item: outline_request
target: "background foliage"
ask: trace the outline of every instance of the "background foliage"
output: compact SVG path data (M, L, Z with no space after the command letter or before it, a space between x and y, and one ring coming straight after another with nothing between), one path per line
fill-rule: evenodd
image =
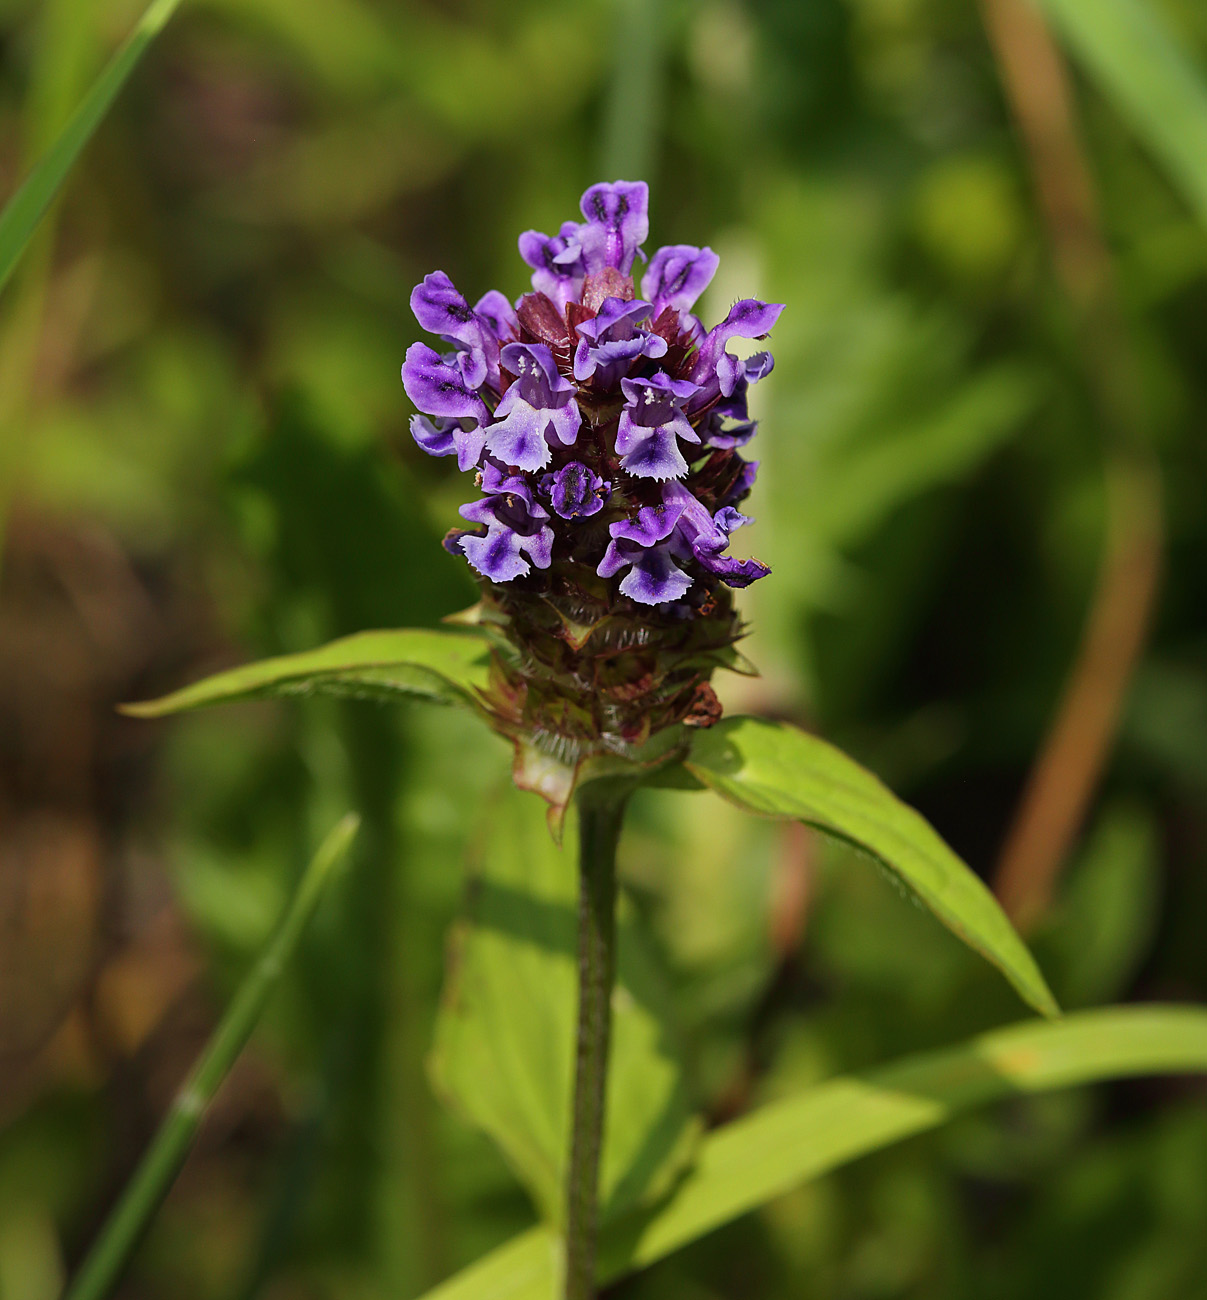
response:
M171 725L119 719L112 706L256 654L299 650L366 627L429 626L474 598L465 570L437 545L464 491L407 434L401 353L417 331L406 301L413 282L440 265L473 297L524 286L513 235L571 215L584 186L601 177L646 175L655 242L708 241L723 257L712 305L751 293L790 304L776 333L777 371L762 389L762 461L751 546L776 575L749 591L747 652L763 676L729 679L732 706L814 725L894 785L988 879L1063 688L1097 580L1108 503L1106 421L1071 310L1053 273L1025 154L976 7L964 0L705 0L689 4L195 0L154 44L85 155L0 303L1 504L8 515L0 580L0 1297L55 1296L287 896L320 833L349 805L363 814L355 862L222 1095L122 1294L209 1297L412 1297L532 1221L534 1210L504 1157L466 1119L474 1105L437 1102L424 1063L435 1037L448 934L500 816L505 749L454 711L384 710L355 702L245 706ZM1165 572L1149 644L1086 824L1033 940L1057 996L1069 1005L1205 998L1207 163L1178 142L1195 139L1207 20L1193 0L1050 0L1074 59L1074 93L1135 357L1143 442L1164 473ZM621 1285L617 1295L962 1298L975 1288L993 1299L1194 1300L1207 1295L1207 1112L1199 1084L1152 1081L1010 1103L810 1183ZM628 922L645 964L633 1034L672 1024L691 1107L715 1123L840 1071L862 1068L1019 1018L1021 1005L990 972L865 864L800 830L755 821L715 799L647 790L636 803L623 849ZM4 0L0 5L0 172L6 194L42 153L141 8L128 0ZM459 1068L473 1074L445 1023L431 1075L447 1101ZM689 1104L673 1085L668 1159L680 1156ZM530 1035L522 971L510 1009L518 1036ZM480 937L458 972L469 980L492 959Z

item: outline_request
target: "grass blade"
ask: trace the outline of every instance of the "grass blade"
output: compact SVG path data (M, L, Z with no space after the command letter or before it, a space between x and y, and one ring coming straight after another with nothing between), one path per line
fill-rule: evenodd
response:
M289 960L336 867L341 863L359 827L359 817L349 813L330 832L308 866L281 921L240 988L194 1068L177 1095L156 1136L65 1295L64 1300L99 1300L108 1294L183 1163L207 1107L248 1040L285 965Z
M181 0L153 0L132 32L97 79L60 134L0 214L0 290L4 287L25 250L42 217L65 181L72 167L150 43L173 15Z
M1075 1014L1055 1023L1029 1022L984 1034L954 1048L918 1055L866 1073L838 1078L768 1106L717 1131L701 1144L699 1162L661 1209L607 1230L602 1243L601 1281L610 1281L653 1263L700 1236L796 1186L889 1144L937 1127L966 1110L1007 1098L1141 1074L1207 1073L1207 1009L1152 1005L1102 1009ZM517 1237L429 1293L423 1300L549 1300L555 1275L555 1239L537 1227Z
M1098 87L1161 162L1201 220L1207 225L1207 76L1180 47L1159 14L1159 6L1134 0L1040 0L1040 6Z

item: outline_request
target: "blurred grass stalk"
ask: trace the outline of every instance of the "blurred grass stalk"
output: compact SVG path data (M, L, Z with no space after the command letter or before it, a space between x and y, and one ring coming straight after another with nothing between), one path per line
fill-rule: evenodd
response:
M63 1300L102 1300L111 1290L173 1182L191 1148L205 1111L245 1046L285 966L298 945L305 928L359 829L359 817L349 813L333 828L314 855L276 929L249 972L190 1075L180 1089L155 1138L66 1293Z
M615 50L603 121L600 159L602 175L609 179L649 180L655 160L663 98L663 74L668 20L666 0L613 0Z
M153 0L131 33L75 108L97 33L96 6L89 0L47 0L42 12L42 23L24 115L22 153L31 170L0 213L0 293L25 258L18 285L0 322L0 563L2 567L9 512L21 466L45 318L59 194L73 167L148 45L171 17L181 0Z
M1106 515L1103 556L1081 642L1054 717L1035 761L995 869L994 888L1008 914L1024 931L1034 926L1049 906L1062 867L1081 827L1114 741L1125 695L1143 651L1160 575L1163 527L1159 470L1151 450L1137 362L1120 302L1113 262L1104 236L1093 181L1079 133L1068 71L1041 15L1030 0L980 0L984 22L1009 105L1019 127L1028 158L1054 268L1073 313L1082 363L1101 431Z

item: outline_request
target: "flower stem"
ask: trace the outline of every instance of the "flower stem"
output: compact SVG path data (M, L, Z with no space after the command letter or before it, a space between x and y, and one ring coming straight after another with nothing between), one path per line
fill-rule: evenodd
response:
M579 794L579 863L580 885L578 942L579 1006L572 1128L567 1186L567 1220L565 1250L565 1300L592 1300L594 1290L600 1157L602 1147L611 1016L611 999L616 967L616 853L629 787L599 780L584 787Z

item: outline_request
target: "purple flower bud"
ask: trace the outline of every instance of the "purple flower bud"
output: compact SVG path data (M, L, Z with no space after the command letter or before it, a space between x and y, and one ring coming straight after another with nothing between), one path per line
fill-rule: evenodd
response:
M596 316L579 324L576 329L580 337L574 357L573 374L578 381L585 382L594 376L597 388L612 388L640 357L659 358L667 352L666 339L637 327L637 322L649 319L651 304L639 300L627 301L612 296L604 300Z
M736 456L740 467L732 483L721 499L723 506L731 506L744 499L750 494L756 480L759 462L755 461L743 461Z
M488 409L472 385L468 384L460 367L452 360L457 354L443 357L423 343L415 343L408 349L402 371L403 384L409 398L420 411L431 416L450 418L469 418L485 423L489 417Z
M545 475L541 482L541 489L549 499L556 514L565 519L590 516L602 509L611 492L611 483L605 481L582 462L571 461L554 474Z
M685 245L671 245L659 249L654 255L641 283L642 295L653 303L653 314L656 318L668 305L679 312L688 312L711 281L719 263L719 258L711 249Z
M587 189L582 198L580 207L586 223L577 231L586 273L595 273L607 267L615 268L626 274L630 273L636 253L648 234L648 187L645 182L616 182L609 184L599 184Z
M487 448L506 464L530 471L542 468L551 458L550 437L565 445L573 445L581 424L581 416L574 398L575 386L558 373L552 354L544 345L510 344L502 349L501 359L503 367L517 376L496 408L496 422L487 428Z
M519 237L519 251L524 261L534 269L532 283L534 291L546 294L562 311L570 300L577 298L585 272L582 259L582 250L578 239L580 228L576 222L565 222L558 236L549 236L536 231L527 231Z
M674 380L661 371L647 379L621 379L621 388L628 400L621 414L616 439L616 451L621 457L620 466L635 477L663 480L680 477L687 473L688 465L678 446L678 439L699 444L700 438L682 411L682 404L693 396L697 389L692 382Z

